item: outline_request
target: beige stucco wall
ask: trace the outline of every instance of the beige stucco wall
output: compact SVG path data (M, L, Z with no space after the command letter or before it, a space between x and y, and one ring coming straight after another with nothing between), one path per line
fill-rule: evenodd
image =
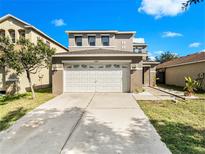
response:
M142 82L142 71L143 73L142 69L140 69L138 68L137 70L133 70L129 73L131 73L131 87L130 91L132 92L136 92L136 90L140 90L141 89L143 85Z
M54 95L58 95L62 93L63 93L63 70L56 69L58 70L53 70L52 73L52 86L53 84L52 88L52 92Z
M133 39L134 35L132 34L117 34L116 33L115 38L114 46L116 46L116 49L119 50L125 51L129 51L133 52Z
M150 86L156 86L156 68L151 68L150 73Z
M81 50L90 49L103 48L115 50L129 51L133 51L133 45L132 47L133 39L134 35L132 34L112 34L114 33L107 34L105 35L109 35L110 39L110 46L102 46L101 37L102 36L106 34L101 34L95 33L97 34L69 34L69 50L72 51ZM88 41L88 37L89 35L96 36L96 46L89 46ZM78 35L82 36L82 46L76 46L75 41L75 36L80 36Z
M44 43L46 43L46 39L49 43L50 41L50 46L51 48L55 48L56 49L56 53L65 52L67 52L67 50L66 50L60 46L55 43L54 43L46 38L42 35L39 33L35 31L30 31L30 38L28 38L32 41L30 42L37 43L37 41L38 39L36 38L41 38Z
M189 76L190 76L194 79L196 79L199 73L205 73L205 62L200 62L202 63L189 64L175 67L167 68L166 69L166 84L172 85L183 86L185 85L185 81L184 77Z
M9 34L8 30L10 29L15 30L16 38L17 41L19 38L19 34L18 30L25 30L26 34L26 38L30 40L32 43L36 43L38 38L41 38L45 43L46 41L46 40L50 42L50 47L56 49L56 53L63 52L67 52L67 50L57 44L40 33L30 28L24 28L24 24L12 18L8 18L10 19L4 21L0 23L0 31L1 29L5 30L6 37L7 36L9 36ZM27 91L29 87L29 85L28 80L25 73L22 74L17 77L15 74L15 71L7 68L6 67L5 74L2 70L0 76L0 80L4 83L0 83L0 90L5 90L9 93L11 93L16 90L18 89L18 92L22 93ZM51 85L51 76L50 72L48 68L44 68L39 70L38 71L36 74L32 74L31 76L34 87L39 88ZM17 82L14 82L13 78L14 79L15 79L18 78ZM14 83L18 83L16 84L14 86Z
M143 68L144 78L144 86L150 86L150 67L145 67Z
M19 38L19 32L17 31L21 30L25 30L26 34L26 38L30 39L31 37L30 30L24 28L24 24L21 24L23 23L17 21L10 18L11 19L5 20L6 21L0 23L0 30L5 30L5 32L6 36L10 38L9 31L9 30L13 29L11 30L15 30L15 35L16 33L15 37L17 41Z

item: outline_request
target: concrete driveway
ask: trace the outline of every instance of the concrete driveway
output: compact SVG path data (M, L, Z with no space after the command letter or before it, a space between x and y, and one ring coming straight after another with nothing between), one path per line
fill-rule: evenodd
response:
M15 125L0 134L0 153L5 154L54 154L106 154L119 154L123 153L128 154L162 154L160 153L166 154L170 153L165 144L161 141L159 136L132 96L132 94L120 93L70 93L61 95L46 103L29 113L18 121Z

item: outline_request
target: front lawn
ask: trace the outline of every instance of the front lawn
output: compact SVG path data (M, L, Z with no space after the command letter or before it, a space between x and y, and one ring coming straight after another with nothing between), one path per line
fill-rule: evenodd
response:
M204 154L205 152L205 101L193 101L179 102L175 103L170 101L162 101L158 102L150 101L140 101L139 103L141 107L152 123L161 137L162 141L166 143L166 144L173 154Z
M41 89L36 92L36 99L34 100L32 99L31 94L31 93L22 94L11 96L0 96L0 131L1 131L8 128L10 126L17 120L27 113L28 112L42 104L51 99L54 97L51 92L51 89Z

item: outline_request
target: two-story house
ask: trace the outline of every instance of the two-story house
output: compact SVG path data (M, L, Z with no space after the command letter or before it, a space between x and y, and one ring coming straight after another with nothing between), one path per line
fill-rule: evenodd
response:
M135 32L131 31L118 31L115 30L111 31L66 31L69 37L69 52L62 53L58 53L53 56L52 65L52 76L53 94L60 94L64 92L127 92L134 91L139 88L142 88L143 85L147 86L155 84L155 70L156 62L147 62L147 46L143 39L135 39Z
M65 52L69 51L68 50L68 49L38 29L31 25L11 15L7 15L0 18L0 36L4 37L5 36L10 38L11 42L15 44L20 37L24 37L29 40L33 43L37 43L37 40L40 39L42 40L49 46L56 49L56 53ZM28 90L29 84L26 77L26 74L24 73L19 76L17 76L13 70L6 68L1 68L0 71L0 91L5 91L8 93L13 93L17 91L20 92L24 92ZM39 69L37 73L32 75L32 80L35 88L49 86L51 83L51 72L48 68L44 68L40 70Z

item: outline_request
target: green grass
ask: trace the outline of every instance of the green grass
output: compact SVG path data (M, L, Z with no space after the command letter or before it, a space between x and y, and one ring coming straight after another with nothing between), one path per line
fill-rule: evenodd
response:
M31 94L32 93L20 94L12 96L0 96L0 131L4 130L8 128L13 124L14 124L16 120L17 120L30 111L49 100L54 97L51 92L51 91L50 87L49 89L42 89L37 91L36 94L36 99L34 100L32 99Z
M205 101L194 101L180 102L174 103L170 101L163 101L159 102L149 101L140 101L139 103L141 107L149 118L151 122L154 126L161 137L162 141L166 143L166 144L172 152L174 154L205 154Z

